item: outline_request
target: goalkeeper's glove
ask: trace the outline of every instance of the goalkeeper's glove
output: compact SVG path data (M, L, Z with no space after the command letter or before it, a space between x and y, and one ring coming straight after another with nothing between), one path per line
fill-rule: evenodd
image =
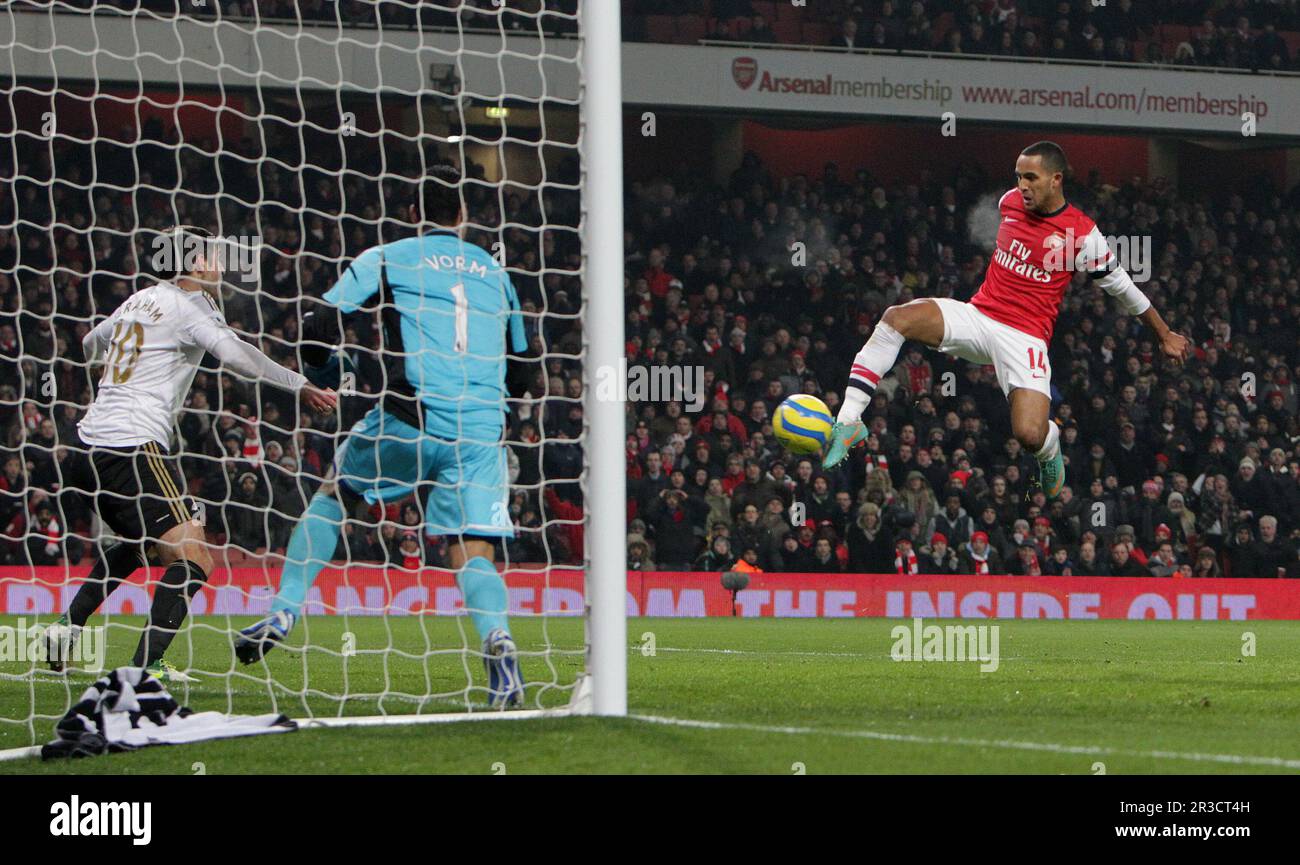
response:
M306 312L302 317L300 332L300 353L304 367L323 367L327 365L330 357L341 340L338 314L335 309L327 307Z
M356 367L350 356L341 349L330 353L323 364L314 366L304 363L302 371L309 382L319 388L339 390L345 374L355 371Z
M355 369L350 357L336 347L341 340L337 310L327 307L305 313L302 319L300 353L303 367L302 372L314 386L324 389L339 389L344 374Z

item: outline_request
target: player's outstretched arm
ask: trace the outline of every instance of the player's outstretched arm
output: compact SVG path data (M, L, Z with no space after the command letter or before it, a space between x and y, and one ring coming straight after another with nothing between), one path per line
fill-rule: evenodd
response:
M1179 364L1186 360L1190 346L1189 338L1171 330L1153 304L1139 316L1146 326L1152 330L1160 341L1161 350L1166 357Z
M1171 330L1158 311L1122 267L1117 266L1092 275L1107 293L1114 297L1127 314L1137 316L1153 331L1160 343L1163 354L1177 363L1184 362L1190 344L1187 338Z
M254 346L241 339L228 327L221 326L209 319L195 323L188 331L195 342L219 360L226 368L250 380L263 381L299 393L304 404L309 408L320 413L330 413L337 404L337 394L331 389L321 389L311 384L304 376L277 363Z
M338 399L337 393L331 388L319 388L309 382L300 391L300 397L304 405L311 410L321 414L329 414L336 408Z

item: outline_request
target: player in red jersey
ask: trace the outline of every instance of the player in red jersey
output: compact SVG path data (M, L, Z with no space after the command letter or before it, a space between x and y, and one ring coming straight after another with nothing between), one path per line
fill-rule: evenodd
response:
M1017 187L1003 195L999 203L1001 219L995 246L982 286L968 304L947 298L927 298L888 308L855 359L824 463L828 468L842 462L850 449L867 439L868 431L860 419L881 377L892 369L905 340L913 340L975 363L994 365L1000 387L1009 399L1013 434L1039 461L1041 486L1049 499L1057 497L1065 480L1057 426L1050 421L1050 367L1047 350L1063 296L1076 270L1084 270L1130 315L1137 315L1157 335L1163 355L1180 364L1186 357L1189 339L1172 331L1123 268L1119 266L1093 220L1065 200L1062 183L1069 166L1061 147L1045 140L1025 148L1016 161Z

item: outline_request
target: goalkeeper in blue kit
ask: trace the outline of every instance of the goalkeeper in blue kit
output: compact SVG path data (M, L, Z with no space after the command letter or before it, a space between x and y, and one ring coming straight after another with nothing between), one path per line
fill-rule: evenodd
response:
M439 165L421 183L420 201L409 206L408 218L423 230L413 237L374 246L357 257L323 299L334 308L304 315L302 354L307 367L328 368L340 338L339 314L379 310L382 325L383 399L351 428L326 478L291 535L277 593L269 616L240 632L235 651L243 663L254 663L289 634L301 613L308 589L334 554L345 516L363 499L369 504L393 502L410 495L425 481L433 481L424 513L428 533L449 537L449 565L455 570L466 608L482 642L491 706L503 707L523 705L523 681L508 623L506 585L493 564L493 539L514 537L508 506L507 451L503 439L508 349L521 355L527 348L519 300L509 276L484 249L463 240L459 229L465 218L459 194L460 171L453 166Z

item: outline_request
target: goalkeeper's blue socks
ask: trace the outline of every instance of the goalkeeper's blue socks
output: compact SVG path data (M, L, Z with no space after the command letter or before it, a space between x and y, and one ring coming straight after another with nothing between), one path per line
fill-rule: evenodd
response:
M332 558L339 539L344 513L340 504L334 497L316 494L293 531L286 552L286 560L282 570L279 590L271 609L272 614L284 611L298 617L308 591L321 571Z
M483 644L483 657L488 679L488 701L490 706L496 708L518 707L524 704L524 682L519 667L517 648L508 631L508 595L504 580L490 561L483 557L476 556L468 560L457 577L464 599L464 605Z
M508 622L507 618L508 598L505 582L493 564L484 557L478 556L469 559L457 577L464 600L464 605L481 640L486 640L496 629L508 633Z

